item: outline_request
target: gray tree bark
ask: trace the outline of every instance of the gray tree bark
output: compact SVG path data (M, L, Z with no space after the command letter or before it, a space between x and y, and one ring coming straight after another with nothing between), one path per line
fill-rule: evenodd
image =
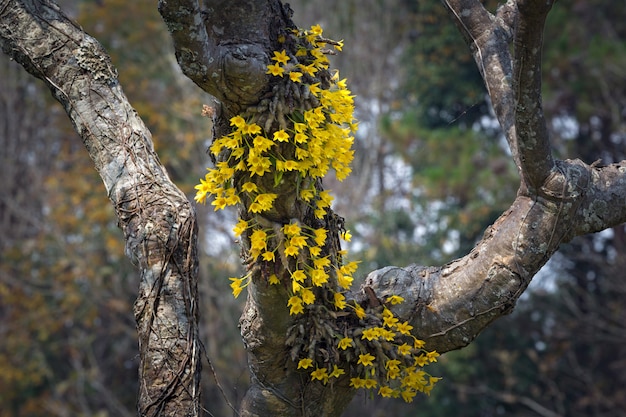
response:
M560 161L553 159L541 104L541 52L543 25L553 2L533 0L510 0L492 15L478 0L444 0L446 8L468 44L482 74L496 114L506 136L521 177L519 193L509 209L486 231L483 238L467 256L440 267L391 266L370 272L361 288L353 293L353 300L366 308L393 293L405 298L405 302L393 308L398 317L413 324L413 335L427 342L427 348L442 353L466 346L490 323L510 311L533 277L560 245L576 236L601 230L626 222L626 162L602 167L577 160ZM99 170L126 235L128 251L141 269L142 279L136 312L142 356L140 404L140 415L199 415L199 353L197 337L195 224L192 206L168 179L152 148L149 134L125 99L115 76L115 70L98 44L65 19L56 8L47 3L2 1L0 5L0 34L3 50L20 62L32 74L44 80L67 111ZM204 1L202 5L192 0L161 0L158 7L171 33L180 67L199 87L221 100L217 123L218 134L226 132L228 118L254 104L270 91L270 79L265 72L281 29L293 27L290 10L277 0ZM320 385L298 371L289 356L285 338L294 321L285 307L288 294L282 286L266 286L261 265L248 264L253 278L240 324L249 359L251 386L240 407L241 416L339 416L354 394L347 375L332 386ZM282 203L268 215L254 218L268 227L279 227L294 218L304 223L308 221L306 209L297 206L292 185L278 189ZM331 213L323 225L338 233L337 217ZM334 263L339 263L338 246L326 245ZM278 265L277 275L287 274L286 265ZM243 236L244 252L250 241ZM514 41L513 57L508 47ZM241 211L248 213L245 201Z
M140 416L199 416L200 346L198 337L196 223L194 210L185 195L170 181L153 148L150 133L127 100L117 80L117 73L100 44L62 14L58 7L50 2L19 1L1 1L0 6L0 39L3 51L21 64L30 73L44 81L54 96L64 107L76 130L81 137L102 179L125 236L127 254L139 268L141 277L138 297L134 309L139 339L141 365L139 371L140 385L138 412Z

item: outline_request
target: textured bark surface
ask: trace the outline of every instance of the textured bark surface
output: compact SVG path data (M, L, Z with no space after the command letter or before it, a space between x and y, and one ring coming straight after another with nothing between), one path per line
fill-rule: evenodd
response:
M510 311L535 274L558 248L575 236L602 230L626 222L626 162L603 167L553 159L541 104L541 55L542 27L553 2L510 0L493 15L477 0L447 0L443 1L475 58L522 179L517 197L509 209L485 232L484 237L467 256L440 267L391 266L371 272L362 287L351 296L363 305L395 293L407 300L394 308L396 315L414 325L414 335L441 353L467 346L490 322ZM197 331L195 225L192 207L167 177L152 148L149 134L125 99L106 55L95 41L61 16L54 6L28 2L0 1L0 34L3 50L20 62L29 72L44 80L67 111L102 176L125 233L129 255L135 259L142 272L140 294L135 308L142 354L140 415L199 415L199 369ZM161 0L158 7L173 37L177 58L185 75L220 101L221 109L216 118L218 134L228 129L228 118L258 101L271 89L265 72L281 29L292 26L290 9L276 0L209 1ZM285 346L287 330L294 323L285 305L289 294L280 286L268 286L259 267L248 265L254 277L240 324L249 359L251 386L240 407L241 416L339 416L354 394L345 376L332 386L311 382L309 375L297 371ZM269 228L278 228L293 219L306 223L306 210L292 205L293 186L280 189L281 203L267 217L256 219ZM325 225L337 233L337 217L329 216Z
M21 64L32 74L43 80L63 106L84 143L103 181L125 236L127 254L140 269L141 279L135 310L141 358L138 410L140 416L199 416L200 349L197 321L197 259L196 248L197 230L194 210L184 194L170 181L153 148L150 133L129 104L117 80L116 71L102 47L63 15L56 6L49 3L2 1L0 5L0 38L3 50Z

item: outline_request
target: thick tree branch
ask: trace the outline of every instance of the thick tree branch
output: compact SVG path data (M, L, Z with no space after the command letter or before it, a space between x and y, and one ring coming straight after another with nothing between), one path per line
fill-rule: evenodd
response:
M277 49L278 33L286 24L290 24L290 9L277 1L256 0L218 1L203 2L200 7L197 0L159 0L159 10L172 35L179 64L185 74L201 88L218 99L223 106L224 118L229 118L249 106L258 102L262 93L268 89L269 77L266 73L270 52Z
M153 148L150 133L130 105L118 83L115 69L100 44L67 19L54 4L48 2L0 0L0 40L3 50L21 64L32 74L43 80L63 106L81 137L103 181L125 236L127 255L135 261L141 272L140 287L135 309L140 349L140 389L138 407L141 416L197 416L199 412L200 349L197 319L197 259L196 250L197 230L194 210L185 196L169 179Z
M554 166L549 140L549 135L543 112L541 94L541 60L543 36L543 29L546 17L552 5L552 1L538 0L518 1L518 14L515 38L514 61L515 105L515 121L523 179L528 187L535 190L542 185L544 181L550 174Z
M621 162L602 167L598 167L592 164L590 168L591 183L583 199L579 204L577 215L572 220L570 235L565 239L568 240L576 236L602 231L608 228L614 227L626 222L626 212L623 208L626 202L626 160Z
M513 89L513 75L512 60L509 49L509 44L513 38L513 24L516 13L514 2L510 0L499 9L496 16L489 13L478 0L445 0L444 3L454 22L467 43L482 76L496 116L502 128L510 148L516 166L520 167L517 139L515 128L515 111Z
M160 0L158 4L159 11L172 37L175 47L177 60L184 74L205 90L210 89L215 77L219 79L221 68L216 59L218 55L218 47L215 39L210 38L207 33L200 12L198 1L194 0L184 0L178 1ZM215 71L218 77L210 76Z

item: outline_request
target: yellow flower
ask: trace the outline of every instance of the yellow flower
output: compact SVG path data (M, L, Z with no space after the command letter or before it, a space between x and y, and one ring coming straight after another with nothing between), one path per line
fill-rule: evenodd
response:
M322 381L326 383L329 377L326 368L317 368L316 370L311 373L311 379L314 380L318 380Z
M298 163L297 161L289 160L288 160L284 162L284 169L288 171L292 171L298 169L299 164Z
M242 191L248 192L249 193L257 191L257 189L258 189L256 184L252 182L245 182L241 187Z
M261 131L261 127L254 123L250 124L246 124L242 129L242 133L250 135L255 135L260 133Z
M291 274L291 278L296 281L300 282L304 282L304 281L306 278L306 274L301 270L296 270Z
M402 344L404 345L398 346L398 351L401 355L405 355L406 356L411 354L412 347L406 343Z
M392 327L399 321L389 310L385 308L383 312L383 317L384 325L391 328ZM386 314L384 313L389 312Z
M297 369L306 369L312 366L312 359L308 358L303 358L305 359L301 359L298 363Z
M300 248L304 248L302 247L307 246L306 239L302 236L297 235L290 238L289 244L290 246L294 246Z
M348 231L346 231L341 233L341 238L347 242L349 242L351 240L352 236L350 232Z
M291 71L289 74L291 82L297 82L295 83L301 82L301 79L303 75L301 72Z
M365 366L369 366L373 364L373 360L376 358L368 353L365 354L360 354L359 357L357 364L361 364Z
M275 141L281 142L285 142L289 140L289 134L285 132L285 131L281 129L280 131L274 132L273 137Z
M313 64L307 65L299 64L298 66L301 70L302 72L307 74L310 76L314 76L315 74L318 70Z
M323 32L323 30L319 24L311 26L311 33L318 36L321 36Z
M323 219L326 214L327 211L326 210L322 208L317 208L319 209L314 210L314 216L318 219Z
M313 303L315 300L315 296L313 292L309 289L305 288L304 290L303 288L300 294L302 299L304 303L308 305Z
M411 403L416 394L416 391L412 389L405 389L407 390L402 391L401 395L404 401L408 403Z
M299 132L295 134L294 139L295 142L300 144L308 142L307 141L308 137L305 133ZM297 148L300 149L302 148Z
M318 207L329 207L334 198L332 195L331 195L326 191L320 191L319 196L320 200L318 200Z
M343 274L339 269L337 272L337 277L338 285L343 288L346 289L350 289L351 285L353 281L353 277L352 276Z
M261 208L262 212L271 209L272 206L274 201L278 196L277 194L273 193L265 193L257 195L254 202L259 204Z
M381 329L381 332L380 337L381 337L388 341L393 341L395 337L396 333L386 329Z
M383 397L392 397L394 392L395 391L391 388L387 386L383 386L379 388L378 394L382 396Z
M296 296L292 296L288 301L288 306L290 306L290 315L296 315L304 312L303 303L302 299L300 297Z
M303 189L301 190L300 191L300 196L304 201L309 202L311 201L315 194L315 191L311 189Z
M289 246L288 244L285 248L284 252L286 256L296 256L299 254L299 250L298 247L294 246Z
M355 308L355 313L359 319L361 319L365 318L366 314L365 310L359 305L358 304Z
M268 261L275 261L275 257L274 252L271 251L267 251L262 254L263 260Z
M311 279L314 285L317 286L322 286L326 283L328 282L329 275L322 269L314 269L311 273Z
M242 219L241 218L235 226L234 225L233 232L234 232L236 237L239 237L248 227L248 222Z
M420 349L424 347L425 346L425 342L422 340L415 338L414 339L414 344L413 344L415 348Z
M378 384L376 380L374 379L369 378L364 381L364 387L367 389L375 388Z
M334 44L334 48L339 51L343 51L342 50L344 43L344 42L342 39L340 42L339 40L335 46Z
M355 377L350 379L350 386L354 387L356 389L360 388L365 387L365 380L357 377Z
M385 369L398 369L400 362L399 360L391 359L385 363Z
M431 351L426 354L426 356L431 363L437 361L437 357L441 356L435 351Z
M290 59L287 55L285 50L283 50L280 52L274 51L274 56L272 59L272 60L277 62L278 63L286 64L289 60Z
M346 350L347 348L352 346L353 342L353 340L352 339L348 337L345 337L340 340L338 345L339 349Z
M358 269L358 265L359 261L352 261L347 264L342 266L341 269L342 273L349 274L353 274Z
M274 142L262 136L256 136L253 140L254 149L258 152L260 153L265 151L271 148L274 144Z
M309 88L311 92L312 93L316 96L317 96L321 93L322 89L319 87L320 83L311 84Z
M334 296L334 304L337 309L340 310L344 309L346 305L345 298L345 296L343 294L339 293L335 293Z
M424 355L416 357L414 363L416 366L423 367L429 362L427 356Z
M386 302L388 302L392 304L392 305L396 305L402 303L404 300L405 299L401 297L396 295L392 295L386 299Z
M254 249L261 250L265 250L267 247L266 238L267 240L267 235L265 231L261 230L255 230L252 234L250 238L251 240L251 248Z
M370 341L376 339L380 336L380 328L375 327L373 328L364 329L362 334L361 339L366 339Z
M289 236L298 235L300 234L301 230L300 226L296 223L291 223L284 225L282 229L285 234Z
M279 63L275 63L277 64L272 64L268 65L266 74L270 74L274 76L278 76L282 77L285 70L283 67L281 67Z
M342 375L345 374L345 370L341 368L340 369L337 365L333 365L333 370L329 376L330 378L335 377L337 378Z
M387 373L387 379L393 379L391 380L398 378L400 375L400 369L398 368L391 368Z
M319 256L320 252L321 254L321 249L319 246L315 246L313 247L309 247L309 251L311 256Z
M246 124L245 118L244 120L243 117L239 115L235 116L230 119L230 125L242 129Z
M315 268L320 269L325 268L323 267L329 266L331 261L330 260L327 255L325 257L313 259L313 263L315 267Z
M271 274L269 278L269 284L271 285L280 284L280 280L278 278L276 274Z
M413 328L407 321L404 322L396 325L396 329L402 334L406 335L410 335L410 330L414 329Z
M314 230L315 239L314 237L315 243L319 246L323 246L326 240L328 231L324 228L319 228Z
M243 285L242 284L243 281L247 280L248 276L241 278L228 278L232 281L233 281L230 285L234 297L237 298L241 292L243 288L247 286L249 282Z
M269 158L256 155L249 155L248 160L249 171L254 175L263 176L265 172L270 172L271 162Z

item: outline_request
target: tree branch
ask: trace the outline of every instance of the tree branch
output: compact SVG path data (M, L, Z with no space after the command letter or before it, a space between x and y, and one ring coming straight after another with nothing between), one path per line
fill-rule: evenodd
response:
M478 0L444 0L445 5L457 27L468 45L484 81L496 116L502 128L510 148L516 166L521 169L518 153L517 135L515 129L515 114L514 107L512 59L509 50L509 44L513 38L513 31L512 27L516 13L514 0L510 0L499 8L497 16L490 14Z
M116 71L100 44L62 14L56 5L43 1L6 1L0 1L0 39L2 49L33 75L43 80L57 100L61 102L85 145L103 181L125 236L127 255L136 262L141 274L139 294L135 304L135 311L140 347L140 389L138 405L140 416L197 416L199 412L200 350L197 319L197 261L196 250L197 230L194 210L185 196L169 179L153 148L150 133L130 105L118 83Z
M202 7L194 0L159 0L159 10L172 36L178 62L184 73L201 88L218 99L224 107L224 118L230 118L248 106L257 103L260 97L268 88L269 78L266 72L271 52L277 49L278 32L287 24L293 25L290 20L291 10L277 1L251 0L241 0L225 2L213 1L204 2Z
M535 190L541 186L554 167L550 145L548 131L543 113L541 94L541 59L543 36L543 29L546 17L552 5L552 1L519 0L514 55L515 113L515 123L518 140L522 177L528 187Z

